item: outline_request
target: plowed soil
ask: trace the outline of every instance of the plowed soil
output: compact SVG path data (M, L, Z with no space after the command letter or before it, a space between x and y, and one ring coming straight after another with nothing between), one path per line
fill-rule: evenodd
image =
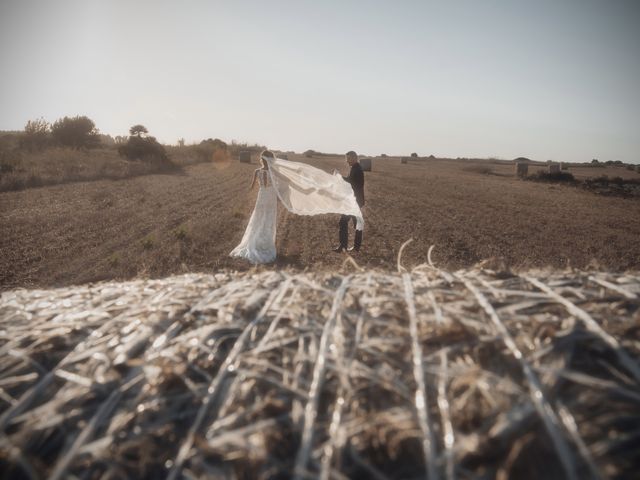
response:
M614 271L640 268L640 200L600 195L574 186L523 181L515 178L512 164L447 160L418 160L403 164L396 158L374 160L374 171L365 173L365 222L364 249L352 256L361 266L394 269L400 245L411 237L415 240L403 253L403 264L410 266L425 262L430 245L436 245L432 256L434 263L450 269L467 267L489 258L514 268L543 267L593 267ZM241 260L229 258L228 253L240 240L254 204L256 192L247 190L256 165L233 162L226 164L200 164L186 167L181 174L158 174L120 180L102 180L58 185L0 194L0 288L59 286L111 279L125 279L141 276L157 277L189 271L211 272L224 268L246 270L254 267ZM278 268L311 269L340 269L347 257L330 251L337 242L338 216L299 217L280 209L277 234ZM619 168L571 167L576 179L603 175L640 178L638 173ZM330 172L334 167L347 172L342 157L306 158L290 156L292 160L306 161Z

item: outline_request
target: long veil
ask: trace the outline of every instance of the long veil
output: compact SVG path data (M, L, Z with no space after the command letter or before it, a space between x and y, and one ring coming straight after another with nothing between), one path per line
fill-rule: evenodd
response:
M356 216L356 230L363 230L364 223L362 214L355 197L351 185L338 174L330 174L310 165L281 159L264 157L268 163L271 180L278 196L285 208L294 214L303 215L312 215L333 213Z

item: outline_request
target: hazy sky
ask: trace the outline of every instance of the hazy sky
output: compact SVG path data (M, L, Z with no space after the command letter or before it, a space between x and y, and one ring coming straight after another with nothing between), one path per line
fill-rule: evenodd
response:
M640 1L593 0L479 1L230 1L0 0L0 130L21 130L27 120L43 116L49 122L65 115L89 115L103 134L124 135L132 124L141 123L163 142L174 143L182 136L189 142L211 137L265 144L273 149L341 152L351 149L367 154L408 154L513 158L521 155L540 160L588 161L593 158L640 162Z

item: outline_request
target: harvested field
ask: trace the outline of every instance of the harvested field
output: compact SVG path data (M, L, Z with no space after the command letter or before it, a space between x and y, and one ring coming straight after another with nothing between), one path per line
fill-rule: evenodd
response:
M585 271L512 273L478 269L448 272L424 264L409 272L358 271L351 274L272 271L245 273L191 274L163 279L105 283L53 290L13 290L0 295L0 468L8 478L289 478L452 478L545 479L635 478L640 458L638 435L640 428L640 274L615 275Z
M399 158L374 159L374 171L366 173L365 237L363 250L355 257L359 264L373 268L393 268L400 244L412 237L416 240L406 250L406 261L413 265L424 263L429 246L435 243L434 262L449 269L465 268L490 258L515 268L550 267L599 268L612 271L640 269L640 199L605 196L570 186L517 180L513 163L420 159L402 165ZM99 180L0 193L0 288L60 286L112 279L124 280L139 277L161 277L176 273L217 271L222 268L249 270L250 264L226 256L240 240L254 205L256 191L247 191L255 165L236 162L185 166L179 174L156 174L118 180ZM329 252L337 242L338 216L299 217L280 210L277 241L277 268L339 270L346 257ZM569 171L579 179L604 175L640 179L640 174L620 167L571 167ZM312 163L326 170L344 167L344 158L328 156L309 158L291 155L290 159Z

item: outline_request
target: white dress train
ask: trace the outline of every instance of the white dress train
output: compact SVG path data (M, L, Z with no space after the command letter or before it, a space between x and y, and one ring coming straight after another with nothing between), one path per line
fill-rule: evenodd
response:
M244 258L254 264L269 263L276 259L276 249L275 245L276 235L277 205L277 193L271 182L268 171L261 169L258 174L259 189L255 206L241 241L239 245L232 250L231 256Z

